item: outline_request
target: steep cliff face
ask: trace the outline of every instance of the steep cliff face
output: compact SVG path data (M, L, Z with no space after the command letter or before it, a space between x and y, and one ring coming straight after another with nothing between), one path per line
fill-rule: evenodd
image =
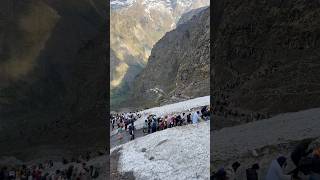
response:
M134 88L133 95L135 100L133 102L139 106L149 104L155 104L179 98L185 99L207 95L209 94L210 72L209 48L210 44L210 9L208 8L199 13L189 21L179 26L174 30L168 33L155 44L154 48L153 48L146 67L138 76L134 83Z
M212 68L211 77L214 81L212 95L214 99L214 104L218 109L220 114L226 117L240 115L244 117L252 113L258 116L268 114L272 115L283 112L296 111L320 106L320 98L319 94L320 86L320 76L319 72L320 64L319 58L320 40L320 13L319 15L320 5L319 1L302 1L298 0L288 1L272 0L274 1L238 1L229 0L225 1L215 1L212 5L214 9L212 29L213 33L213 38L211 41L213 46L212 59Z
M209 7L206 6L204 7L203 7L191 10L183 14L179 19L177 23L177 27L178 26L187 22L190 20L199 13L203 10Z
M150 55L153 45L167 32L175 28L177 22L183 13L193 9L209 5L209 0L135 0L133 1L129 0L121 1L116 0L111 1L110 24L110 36L111 48L115 53L118 62L118 66L111 67L118 70L112 74L111 85L111 103L115 105L119 103L119 97L128 95L127 90L132 86L132 82L136 76L145 66Z
M44 146L63 151L74 151L74 154L89 149L101 149L105 146L106 132L104 126L105 122L107 83L108 85L107 73L106 48L106 27L105 10L107 6L104 1L96 0L21 1L1 1L2 21L0 35L0 78L0 125L1 129L0 146L0 155L17 155L22 158L30 158L32 154L41 156L40 147Z

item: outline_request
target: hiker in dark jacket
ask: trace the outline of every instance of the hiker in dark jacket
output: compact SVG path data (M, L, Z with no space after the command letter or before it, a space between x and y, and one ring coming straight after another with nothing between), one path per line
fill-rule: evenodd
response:
M258 172L257 172L259 169L259 165L257 164L253 164L251 168L247 169L246 172L247 180L258 180Z
M152 121L150 117L148 120L148 134L152 133L151 132L151 125Z
M242 165L237 161L233 163L231 167L232 168L227 168L226 170L228 179L231 180L235 180L237 179L239 175L237 173L238 168Z
M189 125L192 121L191 120L191 114L190 112L187 116L187 122Z
M71 166L73 165L69 166L68 171L67 169L66 175L68 179L71 179L73 171L73 166Z
M157 125L156 120L153 120L152 125L152 133L156 132L157 128Z
M129 134L131 135L131 139L129 140L134 140L134 126L131 124L129 127Z
M299 163L301 159L301 158L305 157L313 151L307 151L308 149L309 144L313 141L309 139L305 139L307 140L304 140L296 146L292 153L291 154L291 158L296 167L294 170L289 173L290 174L292 174L294 178L298 178L298 174L300 170L299 169Z
M225 170L222 168L220 169L213 175L213 179L216 180L228 180L227 174Z
M177 126L181 126L182 124L182 119L180 115L179 114L176 118L176 122Z
M311 175L312 178L316 180L320 178L320 148L316 149L315 149L312 155L312 156L305 157L301 158L300 162L298 167L301 172L303 172L304 175ZM316 177L318 178L313 178Z

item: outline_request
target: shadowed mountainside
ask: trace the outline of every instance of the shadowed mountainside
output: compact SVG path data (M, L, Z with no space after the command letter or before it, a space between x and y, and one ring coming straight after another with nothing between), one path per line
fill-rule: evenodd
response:
M320 37L320 1L285 0L261 1L240 1L228 0L226 1L214 1L213 6L214 10L212 27L213 39L211 40L213 49L212 56L213 67L211 73L213 92L213 104L216 108L214 114L220 116L215 126L220 127L227 121L235 121L230 124L246 122L285 112L291 112L320 106L320 77L319 73L320 63L319 59Z
M107 47L106 40L107 34L105 30L107 26L105 15L107 4L102 0L77 0L37 1L33 0L25 1L12 0L14 1L1 1L1 20L0 43L0 127L1 134L0 143L0 156L13 155L23 159L37 158L44 156L68 154L73 155L89 150L95 151L105 149L107 133L105 126L106 106L106 95L108 87L107 63L106 59Z

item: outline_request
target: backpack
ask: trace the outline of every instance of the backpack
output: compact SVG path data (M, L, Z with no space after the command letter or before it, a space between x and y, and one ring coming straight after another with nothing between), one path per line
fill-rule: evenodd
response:
M251 168L247 169L246 168L246 172L247 180L258 180L258 175L256 171L257 170L255 170Z
M313 157L312 166L312 172L319 174L320 174L320 158L318 157Z
M95 169L94 174L92 176L93 178L97 178L99 175L99 173L97 169Z
M309 157L305 157L301 159L299 163L300 171L303 172L304 175L306 175L310 174L313 164L313 158Z

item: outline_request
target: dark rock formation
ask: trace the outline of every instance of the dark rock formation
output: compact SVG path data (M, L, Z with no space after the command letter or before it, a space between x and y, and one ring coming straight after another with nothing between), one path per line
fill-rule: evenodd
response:
M105 148L107 136L105 125L106 107L106 96L109 79L108 80L106 53L107 53L106 40L107 35L106 6L105 1L95 0L22 1L0 1L2 17L0 36L0 78L0 124L1 128L0 147L0 156L7 155L12 155L27 159L44 156L68 154L73 155L89 150L95 151Z
M214 1L212 5L214 9L212 16L213 23L211 24L213 36L212 43L212 66L211 77L213 81L212 87L213 105L216 109L216 115L223 116L225 120L216 121L217 125L227 121L225 119L236 118L242 122L246 122L263 118L280 113L296 111L312 108L320 106L320 74L318 73L320 69L320 30L320 2L313 0L303 1L299 0L247 1L241 1L228 0L224 1Z

